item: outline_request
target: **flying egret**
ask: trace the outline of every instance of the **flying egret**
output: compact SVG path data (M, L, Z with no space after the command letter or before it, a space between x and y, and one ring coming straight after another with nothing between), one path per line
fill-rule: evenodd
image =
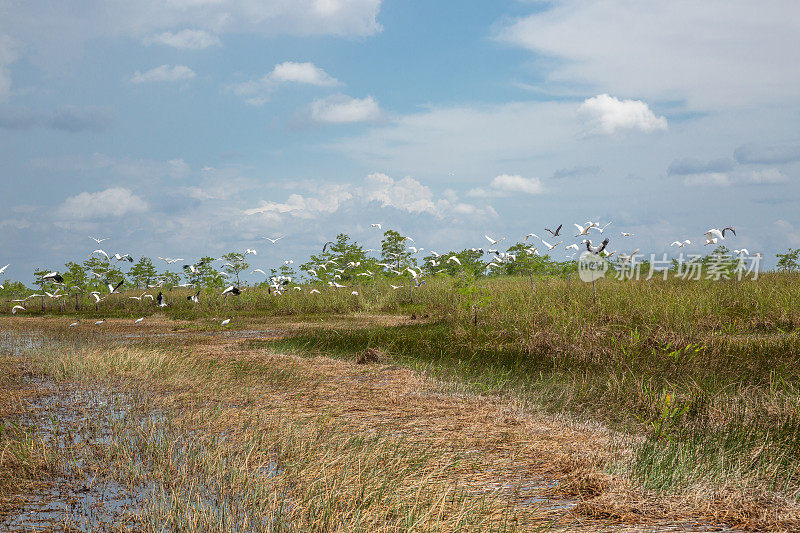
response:
M103 238L99 239L92 236L89 236L87 237L95 241L98 245L102 242L106 240L108 240L108 238Z
M557 237L560 236L560 232L564 224L560 224L556 229L555 231L551 230L552 229L545 228L545 230L549 232L553 237Z
M624 237L631 237L635 235L633 233L625 232L621 232L621 235Z
M526 242L528 238L533 237L537 237L535 238L539 239L541 238L537 235L533 233L529 233L524 237L523 242ZM560 230L560 225L559 228ZM548 231L550 231L549 229Z
M310 294L320 294L320 291L316 289L312 289L310 292Z
M692 244L691 243L691 241L687 239L688 240L681 241L677 241L677 240L671 243L670 246L678 246L679 248L683 248L684 246Z
M100 249L97 249L93 251L89 256L90 257L95 254L99 254L105 256L105 257L107 261L109 260L109 256L104 250Z
M577 251L579 248L580 247L576 244L572 244L565 247L565 250L569 250L572 249Z
M0 274L4 274L3 273L10 265L11 264L7 264L1 268L0 269Z
M382 224L380 223L374 223L370 224L371 227L376 228L379 230L382 230Z
M19 310L25 311L26 309L26 308L20 305L15 305L17 306L12 307L12 314L17 314L15 313Z
M245 251L244 255L253 254L253 255L257 255L257 251L254 249L249 249L249 248Z
M542 240L542 243L549 249L547 250L552 250L563 243L563 241L559 241L558 243L552 244L551 244L546 241Z
M732 251L736 254L741 256L742 255L748 255L749 257L750 253L749 250L745 248L741 248L743 249L734 250Z
M492 246L496 245L506 239L504 238L506 237L499 238L501 239L496 240L491 237L487 236L489 235L484 235L486 239L490 242Z
M267 236L262 236L261 238L269 241L273 244L274 244L279 240L283 238L283 237L274 238L265 237Z
M607 227L612 223L610 222L603 226L602 228L597 225L592 226L588 229L593 229L597 231L602 234Z
M574 225L579 232L579 233L574 236L580 236L585 236L589 235L589 230L594 227L595 227L595 223L589 222L588 225L583 226L578 224L574 224Z
M706 241L705 245L714 244L721 240L724 240L726 231L731 231L735 236L736 234L734 228L730 227L726 227L721 229L716 228L712 228L706 231Z
M116 262L123 261L121 260L126 260L132 263L134 259L129 255L131 254L126 254L120 255L119 253L115 253L114 256Z
M265 276L267 276L266 272L263 270L259 268L252 270L251 273L256 273L256 272L260 273Z
M461 261L455 255L450 257L449 257L446 262L451 262L451 261L456 263L459 265L461 265Z
M221 295L225 295L229 293L233 294L234 295L239 295L241 292L239 288L234 286L233 284L222 291Z

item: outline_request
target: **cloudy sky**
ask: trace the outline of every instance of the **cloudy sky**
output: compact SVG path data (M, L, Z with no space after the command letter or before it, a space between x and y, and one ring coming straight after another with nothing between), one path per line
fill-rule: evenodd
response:
M707 228L734 225L739 235L731 245L762 251L769 257L800 242L800 8L794 0L661 1L603 0L452 2L404 0L77 0L68 2L0 0L0 264L13 263L6 274L27 281L34 266L54 266L85 257L94 247L87 234L110 238L105 249L141 255L191 258L254 247L260 252L253 266L272 267L289 258L303 259L340 231L372 247L380 236L369 224L378 221L414 237L418 245L439 250L485 245L484 232L513 241L543 228L595 219L611 223L612 248L663 252L674 239L700 241ZM273 246L258 237L263 235L287 237ZM623 241L619 231L637 234Z

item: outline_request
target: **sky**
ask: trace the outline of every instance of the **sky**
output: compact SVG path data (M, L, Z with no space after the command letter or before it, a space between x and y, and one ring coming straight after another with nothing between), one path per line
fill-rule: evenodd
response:
M612 250L678 254L671 241L691 239L683 253L707 252L702 235L710 228L734 226L738 233L724 244L763 253L769 265L775 254L800 245L800 7L794 0L661 1L609 0L518 1L280 0L0 0L0 265L11 263L5 275L28 282L35 267L56 269L69 260L83 260L96 246L87 236L106 237L105 251L188 259L256 248L249 264L265 269L318 252L323 243L343 231L367 247L378 248L381 236L371 222L413 237L418 246L439 251L486 245L485 234L515 243L528 233L595 220L607 224ZM285 237L273 245L260 237Z

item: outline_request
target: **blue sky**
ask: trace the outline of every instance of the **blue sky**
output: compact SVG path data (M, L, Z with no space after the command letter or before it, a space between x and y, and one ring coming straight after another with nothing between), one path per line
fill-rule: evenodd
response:
M28 280L33 267L56 267L93 250L88 234L109 237L108 251L190 258L254 247L261 253L253 266L270 267L292 257L302 259L340 231L373 247L380 237L368 224L379 221L413 236L419 245L440 251L484 244L484 233L516 239L546 227L595 219L611 223L612 248L661 253L677 238L700 243L707 228L734 225L739 235L728 244L771 255L800 245L800 70L795 55L800 46L800 8L792 1L635 2L628 0L445 2L358 0L156 0L48 2L0 0L0 210L0 264L11 263L8 276ZM258 238L262 235L287 237L273 246Z

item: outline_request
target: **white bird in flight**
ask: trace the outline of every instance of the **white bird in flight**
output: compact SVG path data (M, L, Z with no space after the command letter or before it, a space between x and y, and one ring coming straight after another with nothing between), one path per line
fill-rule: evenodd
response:
M274 244L279 240L283 238L283 237L274 238L265 237L267 236L262 236L261 238L269 241L273 244Z
M590 221L587 225L583 226L580 225L575 223L574 225L579 232L579 233L574 236L580 236L585 236L590 234L588 233L590 229L596 226L596 224L591 222Z
M382 230L382 224L380 223L374 223L370 224L371 227L376 228L379 230Z
M491 244L493 246L497 245L498 243L503 241L504 239L505 241L505 237L501 238L497 240L493 239L494 238L487 236L489 235L485 235L485 237Z
M556 247L563 243L563 241L559 241L558 243L552 244L551 244L546 241L542 240L542 243L549 249L547 250L552 250Z
M631 237L635 235L633 233L625 232L621 232L621 235L624 237Z
M677 241L677 240L671 243L670 246L677 246L680 248L691 244L691 241L687 239L688 240L681 241Z
M91 236L89 236L87 237L95 241L98 245L102 242L106 240L108 240L108 238L103 238L99 239L95 237Z
M17 305L12 308L12 314L17 314L15 313L19 310L25 311L26 310L23 306L19 305Z
M451 262L451 261L456 263L459 265L461 265L461 261L455 255L450 257L447 260L447 262Z

